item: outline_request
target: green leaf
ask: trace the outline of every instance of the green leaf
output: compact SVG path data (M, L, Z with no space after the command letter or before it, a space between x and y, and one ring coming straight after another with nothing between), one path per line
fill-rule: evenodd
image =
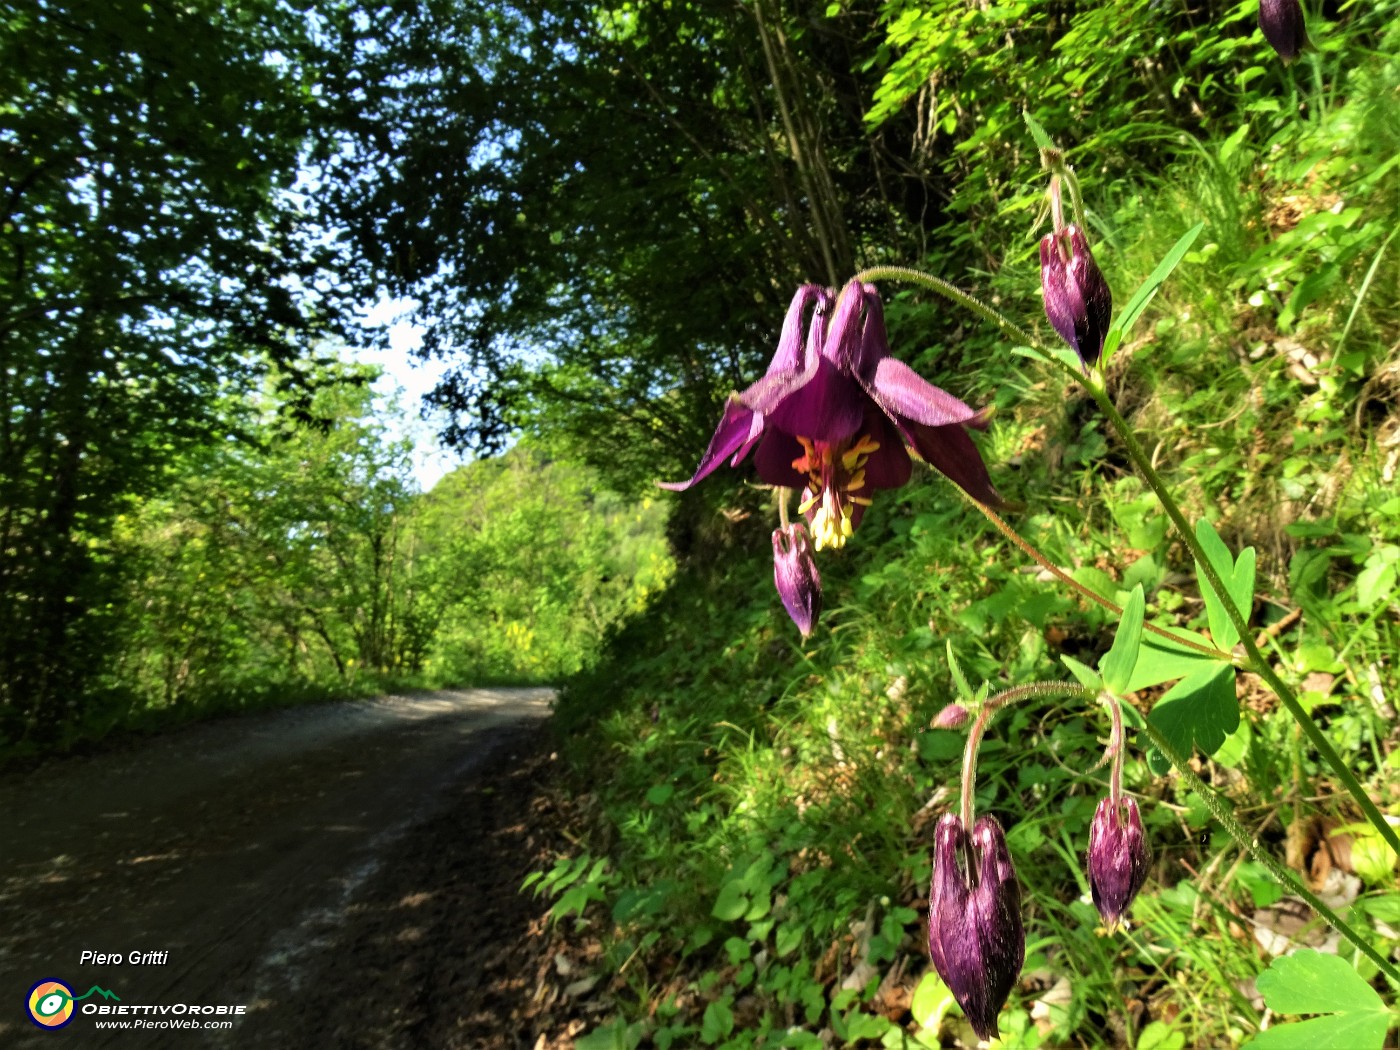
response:
M1112 647L1100 661L1099 668L1108 689L1117 695L1124 692L1132 677L1138 658L1142 638L1145 601L1142 586L1137 585L1125 604Z
M617 1019L612 1022L598 1028L577 1040L574 1045L576 1050L634 1050L641 1041L643 1025L639 1022L628 1026L623 1019Z
M946 644L949 669L959 695L965 700L971 701L974 697L974 692L970 686L958 662L954 652L951 639L949 639Z
M1381 1050L1393 1018L1379 994L1342 958L1306 948L1288 956L1278 957L1255 983L1270 1010L1287 1014L1323 1013L1329 1015L1302 1022L1279 1025L1262 1032L1248 1045L1279 1050L1286 1048L1309 1050L1327 1046L1343 1046L1357 1050Z
M1197 651L1176 645L1156 634L1144 635L1132 676L1124 691L1131 692L1184 677L1209 664L1223 665L1220 661ZM1167 628L1172 634L1199 644L1210 644L1207 639L1197 634L1173 628Z
M655 785L648 790L645 796L647 803L654 805L659 805L663 804L671 798L674 793L674 785L663 783Z
M916 989L911 1001L911 1013L921 1028L936 1030L954 1001L952 993L935 972L931 970L924 975Z
M1023 111L1023 118L1038 149L1055 149L1054 144L1042 126L1027 111Z
M1350 1050L1382 1050L1390 1023L1388 1015L1381 1013L1348 1013L1331 1014L1299 1022L1276 1024L1253 1038L1246 1046L1260 1050L1318 1050L1334 1047Z
M1183 1050L1185 1043L1185 1035L1160 1021L1153 1021L1144 1028L1138 1037L1137 1050Z
M737 920L747 912L750 906L750 901L743 884L737 881L731 881L723 884L711 912L713 917L726 921Z
M1198 223L1181 237L1130 299L1122 311L1115 329L1125 333L1129 331L1144 311L1153 297L1184 256L1202 230L1205 223Z
M1279 1013L1304 1014L1348 1011L1385 1010L1385 1006L1379 995L1343 957L1303 948L1293 954L1274 959L1268 969L1257 978L1256 986L1269 1008Z
M1085 688L1098 692L1104 688L1104 683L1099 674L1082 663L1066 654L1061 654L1061 660Z
M1082 364L1074 351L1058 339L1045 348L1050 354L1077 371L1082 371ZM1011 353L1043 362L1046 360L1044 353L1031 347L1013 347Z
M733 1031L734 1021L732 1010L728 1002L722 999L708 1004L703 1014L701 1036L706 1043L713 1044L726 1037Z
M1232 559L1230 552L1208 520L1202 518L1196 524L1196 536L1211 566L1224 585L1242 619L1247 619L1252 609L1255 571L1255 553L1253 548L1246 548L1237 559ZM1211 636L1219 648L1229 651L1239 640L1239 635L1224 606L1206 579L1203 570L1197 565L1198 584L1206 607Z
M1189 756L1194 745L1207 755L1213 754L1239 725L1239 711L1235 691L1235 669L1229 665L1211 662L1181 680L1159 700L1148 715L1148 720L1184 755ZM1165 757L1154 751L1149 757L1149 765L1159 776L1170 768Z

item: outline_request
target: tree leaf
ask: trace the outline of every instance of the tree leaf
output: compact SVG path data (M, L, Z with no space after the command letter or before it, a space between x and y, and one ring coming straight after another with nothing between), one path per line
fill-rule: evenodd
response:
M1161 1021L1153 1021L1144 1028L1138 1037L1137 1050L1183 1050L1185 1043L1185 1035Z
M1275 1025L1254 1037L1246 1046L1263 1050L1319 1050L1332 1047L1344 1047L1348 1050L1382 1050L1390 1023L1387 1014L1368 1012L1349 1012L1332 1014L1303 1021Z
M1137 585L1125 604L1112 647L1100 661L1099 668L1108 689L1117 695L1123 693L1131 680L1138 659L1142 636L1145 601L1141 585Z
M1083 686L1096 692L1104 689L1104 683L1099 674L1079 661L1066 654L1061 654L1061 660Z
M934 970L929 970L920 981L912 998L910 1008L912 1015L921 1028L936 1030L954 1001L953 995Z
M947 643L947 655L949 668L959 695L965 700L970 701L974 699L974 692L970 686L958 662L954 652L951 639Z
M1207 755L1214 753L1239 725L1239 711L1235 691L1235 669L1229 665L1211 662L1182 679L1159 700L1148 715L1149 720L1179 751L1188 757L1194 745ZM1160 775L1170 768L1164 756L1154 752L1149 755L1149 766Z
M726 921L737 920L747 912L750 906L750 900L743 884L738 881L730 881L723 884L711 912L713 917Z
M1038 149L1052 149L1056 148L1044 128L1032 117L1028 111L1023 111L1023 118Z

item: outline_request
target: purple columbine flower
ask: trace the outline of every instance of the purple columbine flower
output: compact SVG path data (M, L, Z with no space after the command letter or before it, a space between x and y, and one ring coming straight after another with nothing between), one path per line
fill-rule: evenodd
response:
M821 582L805 527L799 523L793 523L773 531L772 539L774 554L774 576L776 588L785 608L805 639L810 635L819 617L822 604Z
M1298 56L1302 49L1308 45L1305 22L1299 0L1260 0L1258 20L1262 33L1286 65Z
M1098 361L1111 323L1112 301L1111 292L1091 253L1083 233L1075 224L1043 236L1039 246L1045 309L1052 326L1076 352L1086 370Z
M930 954L937 972L952 992L978 1036L986 1041L998 1036L997 1016L1015 983L1024 960L1025 939L1020 912L1020 890L1002 828L995 819L985 815L977 820L969 837L958 816L949 813L941 818L936 829L928 930Z
M1101 800L1091 823L1087 862L1092 898L1106 925L1111 929L1117 926L1145 881L1151 861L1151 850L1143 830L1136 801L1124 796L1116 809L1109 798Z
M924 380L889 353L880 298L874 286L852 281L837 295L816 285L804 285L796 292L784 324L778 348L765 376L744 391L732 396L694 476L686 482L662 484L671 490L684 490L713 472L727 457L735 467L754 449L757 474L767 484L803 490L802 512L808 519L815 548L842 547L858 524L874 490L901 487L911 475L911 461L905 445L979 501L996 506L1002 504L966 428L985 428L986 416ZM805 343L801 335L807 309L812 308Z

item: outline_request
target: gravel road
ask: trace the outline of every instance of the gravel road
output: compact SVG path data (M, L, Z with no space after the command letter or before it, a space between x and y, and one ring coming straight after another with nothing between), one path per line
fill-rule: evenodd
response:
M249 1045L254 1032L276 1030L279 1011L293 1015L309 969L322 969L341 941L355 941L345 921L364 885L392 867L409 834L438 815L497 749L518 745L523 727L538 726L548 715L551 692L545 689L479 689L309 707L208 723L99 755L56 760L32 772L0 775L0 1004L0 1047L235 1047ZM71 1023L61 1031L45 1031L28 1020L27 1004L30 987L44 979L62 980L77 998ZM145 1023L233 1021L229 1029L178 1028L98 1029L101 1020ZM373 988L344 987L337 992L347 1003L376 994ZM303 1031L293 1046L320 1046L313 1031ZM196 1012L194 1008L243 1008L243 1015Z

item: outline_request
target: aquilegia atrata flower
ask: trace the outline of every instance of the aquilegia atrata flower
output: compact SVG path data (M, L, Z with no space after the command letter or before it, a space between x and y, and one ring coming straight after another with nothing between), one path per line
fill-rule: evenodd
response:
M693 477L684 483L665 483L665 488L682 491L712 473L727 457L735 467L754 449L757 472L766 484L802 490L801 512L808 518L815 549L844 546L877 489L901 487L911 475L911 462L906 445L977 500L994 506L1001 503L966 427L986 427L986 417L927 381L889 354L881 301L874 286L852 281L837 295L817 285L802 285L789 308L777 352L764 377L744 391L733 395ZM805 344L801 334L808 307L812 313Z
M1146 879L1151 862L1151 849L1144 832L1136 802L1132 798L1122 797L1116 810L1110 798L1101 799L1091 822L1087 863L1093 901L1109 929L1117 926Z
M822 604L822 591L820 578L804 526L800 523L791 523L785 527L775 530L772 536L775 586L790 617L798 627L804 639L810 635L819 617Z
M1299 0L1260 0L1258 20L1262 32L1268 42L1280 56L1285 65L1297 58L1302 49L1308 46L1305 21Z
M958 815L944 814L936 828L928 923L929 950L933 964L980 1038L990 1040L998 1035L997 1017L1017 979L1024 960L1025 938L1020 911L1020 888L1002 829L995 819L985 815L976 821L970 835Z
M1111 291L1094 259L1081 229L1071 224L1042 238L1039 246L1045 309L1048 318L1057 332L1076 352L1086 370L1098 361L1111 323L1112 303Z

